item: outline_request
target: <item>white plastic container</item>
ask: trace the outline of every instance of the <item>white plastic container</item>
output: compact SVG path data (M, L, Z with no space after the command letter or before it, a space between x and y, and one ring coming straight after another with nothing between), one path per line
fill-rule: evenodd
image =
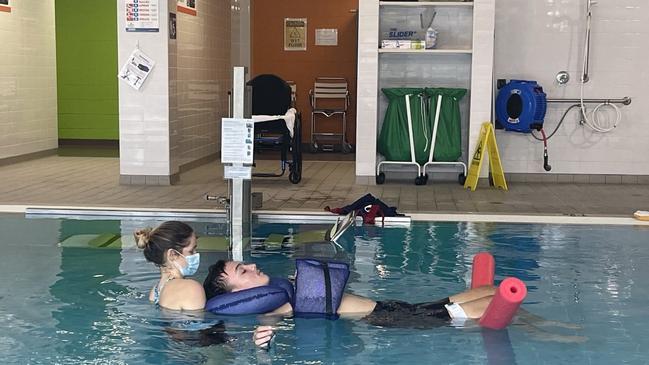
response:
M436 48L437 42L438 31L431 26L427 30L425 36L425 48L428 49L432 49Z

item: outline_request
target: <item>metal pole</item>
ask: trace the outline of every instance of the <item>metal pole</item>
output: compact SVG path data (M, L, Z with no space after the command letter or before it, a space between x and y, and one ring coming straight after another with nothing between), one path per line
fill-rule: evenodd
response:
M239 178L233 178L229 185L230 207L230 244L234 261L243 261L243 251L246 244L250 245L250 239L252 234L251 193L251 180L246 180ZM234 67L233 78L233 118L244 118L245 92L245 67Z
M630 105L633 100L629 97L624 97L620 99L583 99L583 103L605 103L614 104L612 103L619 104ZM556 98L554 99L547 99L547 103L572 103L579 104L582 100L578 98Z

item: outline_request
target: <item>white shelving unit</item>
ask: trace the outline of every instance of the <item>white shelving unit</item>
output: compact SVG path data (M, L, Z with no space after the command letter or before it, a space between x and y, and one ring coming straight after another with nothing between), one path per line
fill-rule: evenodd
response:
M475 146L481 123L491 119L491 102L493 58L493 43L495 16L495 0L478 0L470 2L456 1L435 2L359 0L359 9L357 111L357 137L356 174L358 183L375 184L376 166L381 157L377 152L377 141L387 105L387 101L379 89L389 87L440 87L465 88L470 91L461 102L463 138L463 159L465 163ZM437 13L433 26L439 30L438 48L426 50L418 49L380 49L379 45L383 34L392 28L421 29L419 13L431 14L433 10ZM414 173L408 169L409 176Z
M389 48L383 49L379 48L378 51L379 53L400 54L470 54L473 52L472 49L387 49Z

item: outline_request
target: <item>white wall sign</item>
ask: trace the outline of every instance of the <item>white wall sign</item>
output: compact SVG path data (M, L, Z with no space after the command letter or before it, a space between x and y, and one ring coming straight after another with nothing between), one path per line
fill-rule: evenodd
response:
M316 29L315 34L315 45L322 46L338 46L338 29Z
M222 141L221 163L246 164L253 164L253 159L254 147L253 143L254 135L254 123L252 119L222 118Z
M224 179L238 179L251 180L252 174L252 166L240 166L224 165Z
M126 32L159 32L159 0L126 0Z
M155 62L138 49L137 49L132 52L127 61L121 69L118 75L119 78L127 83L136 90L140 90L155 64Z

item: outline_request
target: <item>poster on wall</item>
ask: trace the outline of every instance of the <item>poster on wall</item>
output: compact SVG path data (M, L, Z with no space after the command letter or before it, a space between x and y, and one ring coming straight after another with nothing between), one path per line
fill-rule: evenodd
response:
M305 51L307 48L307 18L284 18L284 51Z
M177 0L177 11L180 12L194 16L198 15L197 14L196 7L196 0Z
M315 46L338 46L338 29L316 29L315 34Z
M133 51L126 62L121 69L118 75L119 78L136 90L140 90L140 89L148 77L155 64L153 60L146 55L138 48Z
M177 39L177 21L176 14L174 13L169 13L169 38L173 40Z
M0 0L0 12L11 12L11 8L9 2L9 0Z
M159 32L159 0L126 0L126 32Z

